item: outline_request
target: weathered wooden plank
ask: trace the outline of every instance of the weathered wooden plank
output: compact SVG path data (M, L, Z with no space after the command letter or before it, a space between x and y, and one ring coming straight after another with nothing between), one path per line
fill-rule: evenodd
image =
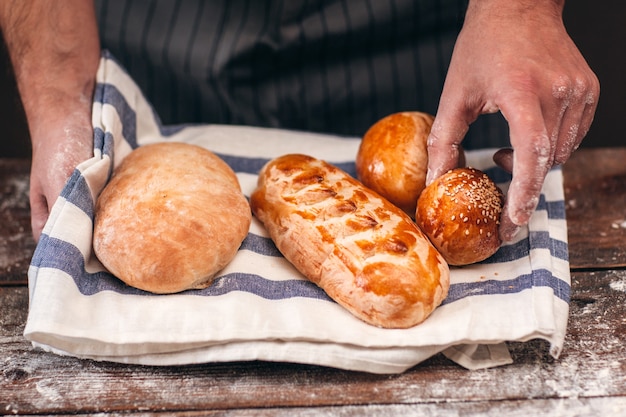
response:
M289 417L293 416L304 417L327 416L358 417L366 416L391 417L452 417L462 416L499 417L503 416L512 417L555 417L578 417L582 416L623 417L626 413L626 397L609 397L611 398L553 399L531 400L450 402L421 404L362 405L335 407L304 408L252 409L217 411L207 414L211 416L238 417ZM192 417L195 413L184 413L188 417Z
M98 362L58 356L33 349L22 337L28 295L26 287L7 287L0 292L0 364L0 410L28 413L121 412L141 410L155 412L166 410L191 411L235 408L245 416L245 409L294 407L332 407L346 406L344 415L355 415L362 404L376 405L369 410L410 410L415 404L435 414L438 405L445 404L451 414L486 409L491 403L506 409L505 404L522 404L520 409L531 410L535 405L552 409L568 406L576 407L585 416L596 410L605 411L623 406L623 399L626 395L626 351L622 348L626 342L626 271L614 270L597 272L573 272L573 292L569 330L562 356L557 361L549 357L547 343L540 341L509 344L515 364L498 368L471 372L458 367L439 355L400 375L373 375L311 366L259 362L215 364L160 368ZM615 397L604 401L597 399Z
M626 266L626 190L626 148L612 148L608 149L587 149L576 151L564 166L564 186L568 227L570 262L571 268L595 268L599 267L612 268Z
M29 264L35 247L35 243L32 237L30 222L29 193L29 159L0 159L0 282L7 283L25 283Z
M21 336L26 321L28 308L28 292L26 287L8 287L0 286L0 347L7 338L15 338Z
M530 416L537 417L588 417L623 417L626 413L626 397L599 397L601 398L521 400L491 402L487 401L453 402L418 404L368 404L344 406L314 407L258 408L241 408L225 410L183 411L168 411L166 415L174 417L196 417L200 416L217 417L312 417L323 416L364 417L369 416L388 417L456 417L460 416L469 417L475 416L486 417L526 417ZM151 417L164 415L160 412L147 412L137 411L131 414L135 417ZM113 412L106 414L112 417L130 415L126 413ZM69 417L71 414L57 414L57 417Z

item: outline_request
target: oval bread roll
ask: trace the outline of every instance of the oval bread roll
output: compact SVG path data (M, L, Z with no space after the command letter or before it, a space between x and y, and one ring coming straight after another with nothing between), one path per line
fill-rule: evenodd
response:
M504 200L502 192L485 173L473 168L457 168L447 172L426 187L420 196L416 213L416 222L450 265L465 265L479 262L491 256L499 249L501 242L498 231L500 217Z
M257 188L251 196L251 206L254 214L263 223L280 251L301 273L324 290L333 299L361 320L373 325L388 328L407 328L415 325L427 318L446 296L449 288L449 269L445 261L411 219L404 212L339 169L323 161L304 155L293 154L283 156L269 162L260 173Z
M154 293L174 293L189 289L205 288L210 285L215 275L231 261L248 232L251 219L250 207L231 168L215 154L199 146L169 142L141 146L129 154L118 167L97 200L95 211L93 245L96 256L109 271L130 286Z
M356 167L358 179L366 186L377 192L411 216L415 214L417 200L425 185L428 164L427 141L434 119L432 115L420 112L402 112L389 115L378 121L367 131L362 140L356 156Z

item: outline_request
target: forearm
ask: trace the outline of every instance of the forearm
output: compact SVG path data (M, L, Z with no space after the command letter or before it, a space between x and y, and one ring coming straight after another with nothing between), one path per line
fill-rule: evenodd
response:
M555 26L559 28L563 27L563 8L565 5L565 0L469 0L467 11L465 18L466 24L476 21L483 21L486 19L494 23L499 22L503 25L517 27L532 27L535 25L544 26L542 25Z
M493 15L504 17L516 17L520 18L527 13L549 14L553 16L561 16L564 6L565 0L469 0L468 9L468 13L472 13L476 11L482 11L488 8Z
M58 117L58 112L66 112L89 114L96 73L100 55L98 35L92 0L21 0L13 1L5 0L0 3L0 24L9 52L14 69L19 90L24 106L33 138L40 136L31 130L46 124L51 117Z

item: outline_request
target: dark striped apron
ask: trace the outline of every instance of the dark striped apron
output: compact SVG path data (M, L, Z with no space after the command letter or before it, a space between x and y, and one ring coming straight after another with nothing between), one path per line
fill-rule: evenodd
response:
M95 0L102 46L110 51L126 68L142 89L165 124L194 123L241 124L360 136L378 119L397 111L418 110L435 114L455 40L463 20L467 0L112 0ZM507 145L508 137L507 127L500 115L482 116L473 126L464 143L467 148Z

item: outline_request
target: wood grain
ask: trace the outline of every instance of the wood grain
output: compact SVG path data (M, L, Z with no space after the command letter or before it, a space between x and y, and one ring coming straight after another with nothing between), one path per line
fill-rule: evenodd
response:
M28 159L0 159L0 284L6 285L13 284L26 284L27 269L35 247L35 243L32 237L30 222L29 195L29 171L30 163Z
M564 186L568 227L570 262L570 268L613 268L626 266L626 194L626 148L609 148L605 149L587 149L576 151L564 166Z
M0 292L0 357L5 358L0 364L0 409L25 413L119 412L142 410L154 412L165 410L193 411L223 409L247 410L290 407L313 407L321 412L326 407L350 406L343 415L382 414L411 409L410 405L437 415L436 411L448 409L449 415L457 415L463 410L476 413L490 409L490 404L497 404L496 410L529 410L539 405L546 410L556 410L568 404L603 413L615 406L625 411L626 385L626 351L622 348L626 342L626 271L610 270L593 273L576 271L573 275L573 292L569 329L561 359L555 360L549 356L547 343L539 340L509 344L515 364L498 368L471 372L463 369L439 355L400 375L373 375L312 366L259 362L215 364L174 367L150 367L98 362L49 354L33 348L22 336L28 296L26 287L2 288Z

